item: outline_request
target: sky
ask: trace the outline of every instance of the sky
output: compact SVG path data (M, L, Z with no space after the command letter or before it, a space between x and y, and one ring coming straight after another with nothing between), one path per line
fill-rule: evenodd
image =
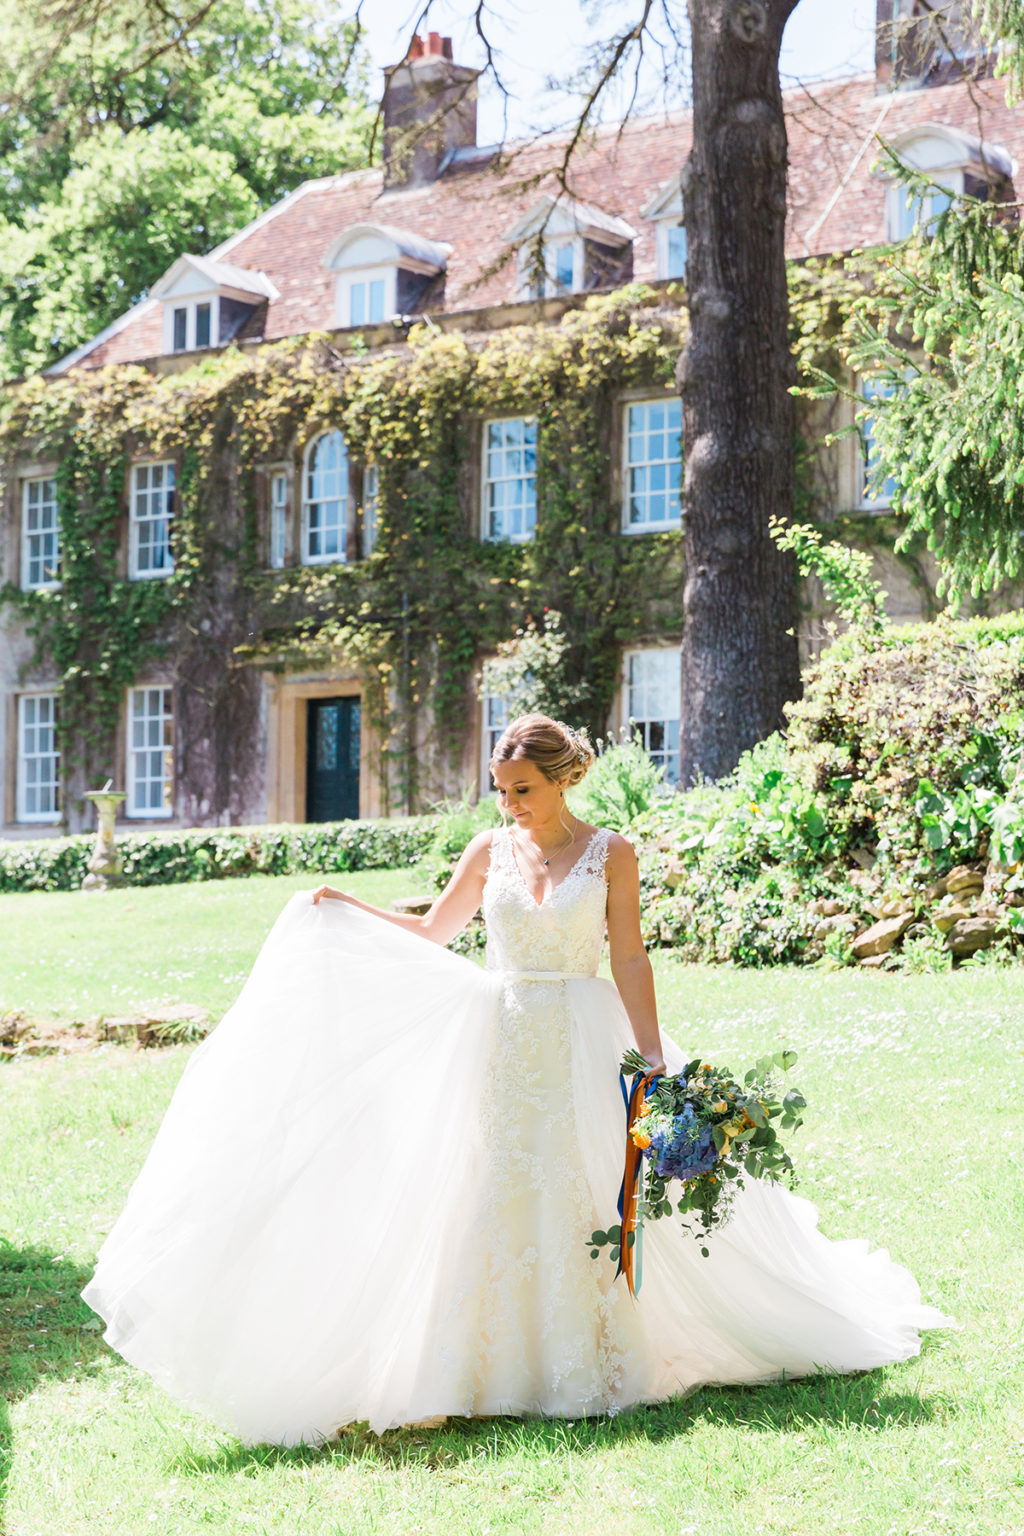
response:
M551 88L552 77L564 82L584 61L586 48L637 16L637 0L488 0L489 26L510 94L506 120L501 94L491 82L482 82L477 142L484 144L558 125L572 116L572 97L563 89ZM867 71L873 67L874 0L800 0L785 33L781 63L784 85L829 75ZM362 15L371 62L374 95L383 85L379 70L403 57L408 40L426 0L364 0ZM475 0L433 0L428 23L419 30L433 30L452 37L455 60L478 67L484 59L471 23ZM640 109L652 111L665 104L662 70L651 65L643 77ZM624 93L608 102L611 115L621 115L627 103ZM685 12L684 0L673 0L673 10ZM681 84L669 105L681 104Z

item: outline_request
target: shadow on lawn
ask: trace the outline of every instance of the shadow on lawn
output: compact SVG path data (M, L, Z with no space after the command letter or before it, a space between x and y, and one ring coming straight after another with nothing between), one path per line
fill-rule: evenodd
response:
M99 1321L78 1294L89 1277L89 1271L59 1255L40 1248L16 1247L0 1238L0 1534L5 1528L4 1510L13 1454L13 1440L8 1406L28 1394L44 1379L79 1377L89 1371L100 1356L108 1353L99 1336Z
M348 1430L323 1447L242 1446L232 1441L213 1454L182 1453L175 1457L169 1470L186 1474L251 1472L282 1465L336 1461L349 1464L363 1461L394 1466L449 1467L461 1461L495 1460L527 1450L549 1455L561 1451L585 1455L640 1442L654 1443L687 1436L696 1426L709 1422L783 1434L801 1430L812 1424L826 1424L855 1433L923 1424L952 1415L952 1407L944 1397L928 1399L912 1391L902 1392L879 1371L853 1376L823 1376L761 1387L706 1388L682 1398L627 1411L617 1416L569 1421L537 1418L452 1419L438 1429L396 1429L377 1437L362 1426Z

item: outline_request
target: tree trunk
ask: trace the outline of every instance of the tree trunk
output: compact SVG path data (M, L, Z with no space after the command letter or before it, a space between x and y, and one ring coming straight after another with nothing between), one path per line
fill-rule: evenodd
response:
M769 535L769 518L792 512L794 485L794 423L784 247L787 147L778 65L783 28L798 0L688 0L693 66L693 149L683 178L691 329L679 367L685 461L683 508L686 569L682 674L681 785L700 775L715 780L732 770L742 752L783 724L782 705L799 694L796 570L791 557L780 554Z

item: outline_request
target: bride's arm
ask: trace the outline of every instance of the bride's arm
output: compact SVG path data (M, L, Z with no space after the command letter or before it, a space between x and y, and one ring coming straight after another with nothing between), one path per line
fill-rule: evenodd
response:
M612 974L631 1024L637 1048L655 1070L664 1073L666 1068L658 1023L653 971L642 939L639 894L639 875L636 856L630 842L615 834L610 841L606 865L608 882L607 924Z
M486 831L477 835L464 850L448 883L426 914L418 915L392 912L372 905L328 885L319 886L313 894L314 904L325 898L339 899L444 946L463 929L479 908L487 873L492 832Z

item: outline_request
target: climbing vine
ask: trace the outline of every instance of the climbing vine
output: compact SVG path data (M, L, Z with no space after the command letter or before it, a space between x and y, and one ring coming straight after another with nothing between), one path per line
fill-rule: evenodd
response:
M371 354L340 337L317 335L207 357L180 372L121 365L25 383L2 401L0 448L9 476L24 459L57 463L63 582L54 592L3 588L0 598L18 608L35 650L27 670L61 686L60 745L72 792L112 771L113 739L125 689L163 659L175 675L180 786L186 814L197 822L245 816L260 769L254 741L261 671L316 666L338 659L361 673L364 699L385 757L383 780L397 807L412 810L430 803L459 772L481 664L520 629L543 630L548 609L560 615L559 676L548 681L579 721L601 735L618 684L623 646L681 630L683 582L681 536L676 532L623 536L615 477L618 410L630 391L671 390L685 323L678 290L632 286L574 307L555 325L537 322L479 335L415 326L406 340ZM290 461L300 482L303 448L319 431L340 428L351 459L378 471L378 541L371 555L344 563L269 569L259 507L266 504L265 467ZM481 423L505 414L538 420L538 510L535 537L524 543L492 542L480 537ZM173 574L164 581L131 581L125 575L129 465L162 456L176 463ZM793 275L794 348L804 370L821 364L866 278L840 265L806 264Z
M622 537L620 502L610 489L615 403L625 390L671 387L683 322L674 296L633 286L569 312L559 325L527 324L479 338L417 326L403 345L366 355L323 335L207 358L184 371L161 374L125 365L26 383L4 401L0 445L9 475L24 458L56 463L62 552L61 588L49 592L4 587L1 598L19 609L35 651L27 669L61 684L60 746L73 789L112 770L113 739L125 689L162 657L173 662L182 777L190 814L199 821L245 805L243 759L249 757L259 670L308 666L341 656L364 677L364 700L383 740L391 789L407 809L427 803L459 765L481 660L528 622L543 627L547 607L563 614L565 686L576 690L580 718L601 729L616 686L623 643L681 627L681 543L678 533ZM300 460L311 436L340 427L352 460L379 469L378 544L367 559L269 571L257 515L259 473L270 463ZM481 420L514 413L539 419L537 536L523 545L481 539L475 476ZM172 576L156 582L126 579L127 476L130 463L163 456L177 465Z

